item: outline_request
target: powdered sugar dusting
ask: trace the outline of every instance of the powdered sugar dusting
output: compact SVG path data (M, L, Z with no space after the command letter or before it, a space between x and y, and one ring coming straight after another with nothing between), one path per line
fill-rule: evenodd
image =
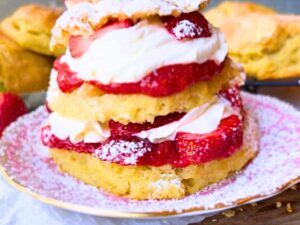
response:
M155 197L157 191L158 194L165 191L170 190L170 188L175 187L177 191L178 190L182 188L182 185L180 180L178 177L174 177L174 175L162 174L160 179L155 182L152 183L152 187L153 185L155 191L154 194Z
M259 122L261 138L260 151L258 155L243 171L224 181L210 186L204 190L180 200L144 201L136 201L113 196L95 188L84 184L69 176L59 172L54 163L48 156L44 154L45 150L40 141L40 129L47 117L46 109L42 107L32 113L21 118L6 130L0 142L0 163L8 175L21 185L38 194L49 198L87 208L86 212L95 213L95 209L101 215L106 215L105 212L117 213L121 212L134 213L145 212L151 213L167 211L171 213L178 212L183 212L193 209L199 209L198 214L204 214L209 212L204 210L212 209L218 206L231 207L244 201L272 195L292 181L300 178L300 113L292 107L276 99L262 96L255 96L248 94L242 94L246 110L256 114ZM164 188L164 183L158 182L154 186ZM176 184L176 178L172 183Z
M96 150L93 155L97 158L98 158L104 161L119 163L126 165L133 165L137 164L137 160L143 156L146 152L151 151L151 147L146 147L143 141L133 141L135 142L120 140L121 141L115 140L111 140L110 142L104 145L99 149Z
M187 20L183 20L179 22L173 30L175 35L178 39L181 39L188 36L193 37L195 37L201 35L203 29L199 28L201 27L195 27L197 26L193 23Z

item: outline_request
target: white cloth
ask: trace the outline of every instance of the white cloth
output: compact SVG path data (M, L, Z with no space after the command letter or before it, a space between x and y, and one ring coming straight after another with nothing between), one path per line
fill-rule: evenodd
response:
M39 225L43 224L52 225L124 225L185 225L202 221L205 217L201 216L160 220L144 220L122 219L111 219L87 215L66 210L47 205L36 200L27 195L16 190L4 181L0 174L0 225Z

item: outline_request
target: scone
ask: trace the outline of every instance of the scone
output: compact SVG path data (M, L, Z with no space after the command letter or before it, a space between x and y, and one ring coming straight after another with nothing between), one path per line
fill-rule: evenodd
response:
M20 94L33 92L45 90L47 88L49 79L49 75L53 63L53 59L49 57L40 55L22 48L7 37L0 31L0 83L4 90L11 92Z
M63 11L61 8L52 8L36 4L29 4L21 6L18 10L15 11L13 15L4 20L1 24L1 28L6 35L16 42L22 47L44 55L57 56L62 54L64 49L56 48L52 51L50 50L49 45L50 40L51 36L51 31L57 19Z
M208 19L216 26L221 28L225 35L229 45L229 53L231 57L242 63L248 75L256 78L260 80L271 79L278 79L299 76L300 72L300 17L293 15L285 15L277 14L273 11L263 6L245 3L231 2L225 2L205 14Z
M253 116L244 110L239 88L245 77L244 70L227 56L227 47L223 34L209 23L198 10L206 1L173 1L127 0L121 1L103 0L96 3L79 3L69 9L59 19L53 31L52 46L67 44L67 52L55 62L48 91L47 100L49 111L49 122L42 130L42 140L45 146L49 147L51 155L61 170L88 184L95 186L115 195L128 197L132 199L179 199L196 192L213 183L218 182L244 167L258 152L258 131L256 121Z

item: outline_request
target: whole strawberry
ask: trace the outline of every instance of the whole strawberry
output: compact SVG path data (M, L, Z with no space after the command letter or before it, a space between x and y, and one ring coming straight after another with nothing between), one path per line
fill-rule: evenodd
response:
M27 109L23 101L20 97L16 95L11 93L6 92L4 93L0 93L0 136L2 136L3 131L10 123L14 121L19 117L27 112Z

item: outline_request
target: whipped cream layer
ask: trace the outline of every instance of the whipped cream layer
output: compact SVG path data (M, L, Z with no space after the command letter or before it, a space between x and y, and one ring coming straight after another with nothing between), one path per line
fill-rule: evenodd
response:
M141 80L150 73L161 67L174 64L203 63L209 60L213 60L217 63L223 62L228 52L226 43L223 34L217 29L212 27L212 36L208 38L199 38L190 40L182 41L177 40L173 35L168 32L159 20L143 20L131 27L122 29L113 30L94 40L87 51L81 57L77 58L72 57L69 48L60 61L67 63L72 71L77 72L77 76L85 81L95 80L104 84L137 82Z
M53 134L61 140L65 140L69 138L71 142L75 144L80 142L89 143L97 143L105 141L110 135L110 131L109 131L108 127L101 126L100 123L93 121L86 121L78 120L67 118L60 116L58 113L54 112L49 115L49 124L51 128Z
M204 105L197 107L192 110L179 120L160 127L144 131L135 134L133 135L141 138L148 139L153 143L159 143L168 140L174 140L177 132L184 132L198 134L202 134L209 133L216 130L222 119L231 115L240 115L239 110L232 107L228 101L222 98L218 98L216 97L210 102ZM87 121L77 120L63 117L54 112L50 114L49 123L53 134L63 141L69 138L72 143L84 142L85 143L99 143L105 140L111 135L108 127L95 121Z

